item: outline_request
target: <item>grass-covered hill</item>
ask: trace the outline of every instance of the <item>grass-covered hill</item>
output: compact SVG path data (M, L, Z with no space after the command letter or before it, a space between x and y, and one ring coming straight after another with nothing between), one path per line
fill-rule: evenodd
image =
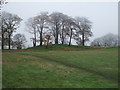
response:
M49 46L48 47L47 49L46 46L42 45L44 46L39 46L27 48L26 50L34 50L37 51L35 50L40 51L73 51L86 50L90 50L103 49L107 49L118 48L116 47L97 47L85 46L71 45L72 46L58 44L54 44Z
M39 46L28 48L28 50L42 50L40 51L45 50L64 50L65 51L74 50L87 49L92 48L88 46L83 46L71 45L72 46L58 44L54 44L49 46L48 47L47 49L46 46L42 45L44 46Z
M11 50L11 52L5 52L2 53L2 82L3 88L117 88L118 86L118 49L115 47L111 47L107 48L103 47L94 47L84 46L86 47L78 46L57 45L52 45L47 48L44 46L40 46L29 48L24 50L20 50L24 52L19 52L18 50ZM12 53L14 51L16 52Z

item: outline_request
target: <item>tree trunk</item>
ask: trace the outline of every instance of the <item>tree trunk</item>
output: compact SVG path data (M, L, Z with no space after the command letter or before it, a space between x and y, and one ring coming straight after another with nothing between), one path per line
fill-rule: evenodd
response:
M63 33L64 27L63 25L62 34L62 44L64 44L64 38Z
M69 46L71 45L72 34L72 30L71 28L71 33L70 37Z
M33 47L35 47L35 41L33 39Z
M36 47L36 31L34 34L35 39L34 43L34 47Z
M46 47L47 49L48 47L48 41Z
M84 37L84 31L82 34L82 45L83 47L85 42Z
M58 31L56 31L56 33L55 44L58 44Z
M85 38L84 30L83 28L82 33L82 45L83 47L85 43L84 36Z
M9 50L10 50L10 46L11 42L10 44L11 40L11 35L9 35L9 41L8 42L9 46Z
M40 37L40 46L42 46L42 41L43 43L42 36L42 32L43 28L41 28Z
M4 48L4 34L2 32L2 51Z
M58 28L56 24L56 31L55 40L55 44L58 44Z
M48 48L49 43L49 39L48 38L46 48Z

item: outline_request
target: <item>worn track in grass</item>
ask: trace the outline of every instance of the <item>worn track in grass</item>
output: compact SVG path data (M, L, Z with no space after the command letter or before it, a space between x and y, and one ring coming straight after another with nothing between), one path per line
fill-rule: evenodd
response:
M104 78L114 82L119 83L117 79L116 81L116 79L109 76L109 77L104 74L100 72L95 71L84 67L78 66L71 64L60 61L53 59L42 56L38 56L32 55L31 56L44 59L45 60L54 62L64 65L68 67L79 69L79 70L83 70L90 73L104 77ZM20 54L23 55L30 55L28 54Z

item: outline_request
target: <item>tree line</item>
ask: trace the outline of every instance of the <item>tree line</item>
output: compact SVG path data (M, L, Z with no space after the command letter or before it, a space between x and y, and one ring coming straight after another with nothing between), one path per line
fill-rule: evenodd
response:
M12 36L14 31L15 32L16 31L19 26L19 25L22 20L19 16L11 13L6 12L2 12L1 19L2 23L1 27L1 31L2 43L2 49L4 49L4 46L7 45L8 45L9 49L11 49L11 45L13 44L12 40L13 42Z
M119 44L120 40L120 37L117 35L111 34L113 33L109 33L105 35L98 38L97 38L91 42L91 46L96 46L109 47L120 46L120 42Z
M47 12L41 12L40 14L30 18L25 22L25 24L27 27L27 31L32 34L33 37L29 39L31 39L33 43L34 48L36 46L38 42L40 46L44 45L46 42L47 46L49 43L54 44L66 44L70 46L72 44L72 40L76 41L77 44L80 45L84 46L86 41L89 41L89 36L90 38L93 34L91 30L92 25L91 21L84 17L76 17L74 18L59 12L54 12L50 14ZM19 28L20 22L23 20L18 15L3 11L2 14L2 19L1 17L2 23L2 32L1 30L2 36L2 49L4 49L4 46L7 45L8 45L9 49L11 49L11 46L16 48L21 49L24 44L26 41L25 36L22 34L16 34L13 38L13 33Z
M40 14L34 17L29 18L27 22L26 21L27 28L28 26L28 31L33 34L33 38L31 38L33 41L33 45L36 46L36 42L40 41L39 42L40 47L41 46L43 45L43 41L47 41L49 43L48 41L52 41L52 43L59 44L68 44L70 46L72 44L72 40L75 40L78 45L82 45L84 46L86 41L88 41L90 36L92 36L91 27L92 27L91 22L91 21L84 17L78 17L74 18L59 12L54 12L50 14L47 12L41 12ZM37 36L38 34L38 38ZM50 38L47 38L48 37Z

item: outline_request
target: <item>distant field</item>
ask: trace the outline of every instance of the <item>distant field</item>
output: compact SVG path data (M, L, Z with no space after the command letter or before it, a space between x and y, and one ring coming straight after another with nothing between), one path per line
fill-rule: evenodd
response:
M7 51L3 52L3 73L2 71L3 77L3 88L8 88L12 87L13 88L117 88L118 86L117 79L118 81L118 53L117 48L102 48L94 47L96 48L90 47L80 47L72 46L70 47L66 46L58 45L56 46L51 46L47 49L43 47L36 47L21 51L23 52L17 51L12 51L14 52Z

